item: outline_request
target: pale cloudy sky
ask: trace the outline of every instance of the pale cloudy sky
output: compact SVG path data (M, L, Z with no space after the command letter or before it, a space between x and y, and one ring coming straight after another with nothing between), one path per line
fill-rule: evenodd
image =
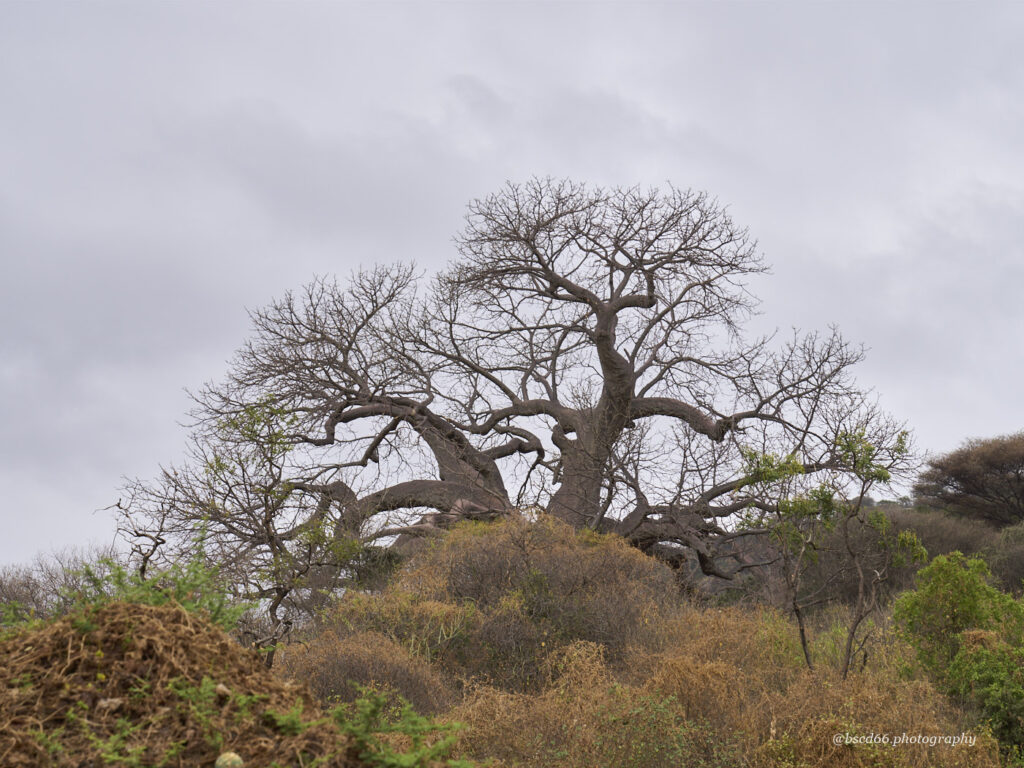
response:
M966 439L1024 429L1024 307L1024 5L1019 3L745 2L630 3L548 2L37 2L0 0L0 480L3 490L0 562L20 561L54 547L111 539L111 517L93 511L116 501L122 475L148 477L182 453L187 388L220 376L249 329L246 313L319 273L347 273L360 265L412 258L428 269L446 262L467 201L531 176L564 176L600 184L673 184L710 191L754 234L774 272L753 285L764 301L758 327L823 329L832 324L870 349L859 380L878 391L886 408L910 422L922 450L946 451Z

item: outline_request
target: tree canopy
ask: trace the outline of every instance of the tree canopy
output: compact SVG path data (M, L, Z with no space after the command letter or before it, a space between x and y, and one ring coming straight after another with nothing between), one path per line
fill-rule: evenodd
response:
M969 440L956 450L930 459L915 486L915 493L924 503L941 507L956 515L986 521L1000 527L1024 521L1024 431L1014 434L986 439Z
M313 585L364 543L430 535L463 518L487 519L539 508L575 527L618 533L643 550L678 562L692 557L706 573L727 577L747 566L736 541L763 531L781 496L827 483L836 488L855 470L839 446L853 435L872 446L874 463L891 468L903 460L905 443L900 426L879 411L849 373L863 354L836 333L748 338L742 330L756 304L746 280L766 270L749 235L708 195L685 190L602 189L566 181L531 180L470 203L452 264L428 280L407 263L357 271L346 283L323 277L253 313L254 334L238 353L225 380L197 392L190 460L151 482L133 482L124 510L124 528L140 542L186 545L201 524L208 547L246 569L250 592L279 604L295 598L295 587Z

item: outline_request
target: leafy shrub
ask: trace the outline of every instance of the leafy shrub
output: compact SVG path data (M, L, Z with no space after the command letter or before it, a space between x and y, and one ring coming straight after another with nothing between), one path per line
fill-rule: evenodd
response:
M145 578L113 561L101 560L101 571L87 564L83 570L83 585L73 596L73 610L116 602L156 606L176 604L191 613L199 613L213 623L228 631L234 629L242 615L252 608L251 604L233 600L220 581L218 569L207 564L201 553L182 564L176 563L166 570Z
M105 574L109 569L109 564L117 561L116 553L110 548L85 550L69 548L37 557L30 563L25 565L11 565L0 567L0 612L5 618L4 625L32 619L49 619L63 615L73 606L77 595L84 588L86 577L85 570L87 565L94 574Z
M1024 751L1024 646L1024 605L991 585L992 576L983 560L954 553L937 559L919 573L917 590L902 595L896 606L895 617L916 649L919 660L945 690L973 709L999 740L1004 752L1018 761Z
M240 619L253 605L231 599L220 579L218 570L208 565L201 553L182 564L175 564L164 571L145 578L111 558L103 557L92 563L85 563L76 571L68 573L60 593L41 617L16 603L2 604L0 616L0 625L10 627L34 620L91 613L102 606L116 602L155 606L175 604L192 613L200 614L213 623L228 631L234 629Z
M990 584L992 576L985 562L979 557L967 558L958 551L948 555L938 556L917 574L917 588L900 596L894 605L894 619L916 649L921 664L941 680L953 659L960 649L961 633L967 630L999 630L1016 644L1020 642L1024 621L1024 606Z
M354 741L351 750L366 765L375 768L473 768L475 763L465 760L448 759L463 725L456 723L441 724L417 714L408 702L403 702L397 717L393 721L388 719L389 701L384 695L364 689L350 707L340 706L331 712L340 730Z
M994 632L979 630L968 630L961 634L961 646L946 672L947 683L952 692L975 705L984 721L988 723L993 733L1008 751L1016 753L1019 757L1024 750L1024 648L1011 646Z

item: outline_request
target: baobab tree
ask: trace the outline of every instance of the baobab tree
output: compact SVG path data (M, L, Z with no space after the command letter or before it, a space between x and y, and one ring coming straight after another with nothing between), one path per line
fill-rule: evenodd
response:
M708 195L682 190L600 189L563 181L534 180L471 203L450 267L426 281L409 265L381 266L357 273L343 285L324 277L252 314L255 334L240 350L225 381L197 392L191 460L150 483L133 483L124 526L135 533L182 541L203 521L208 539L229 560L263 575L252 593L283 602L299 579L303 585L359 543L430 535L461 519L496 517L538 506L571 525L621 534L644 550L675 561L693 557L706 573L728 577L745 566L735 540L765 531L756 512L775 512L781 490L761 470L774 457L790 466L784 491L828 477L833 484L850 471L836 447L844 435L859 434L885 458L901 428L878 411L849 375L862 354L836 334L746 339L742 329L755 304L745 281L766 270L752 240Z

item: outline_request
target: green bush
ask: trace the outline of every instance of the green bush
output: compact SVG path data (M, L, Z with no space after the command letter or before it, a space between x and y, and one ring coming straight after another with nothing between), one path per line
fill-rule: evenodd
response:
M967 631L961 637L961 648L951 663L947 673L948 686L952 692L974 706L989 726L993 734L1008 751L1020 755L1024 747L1024 648L1014 647L989 632Z
M456 743L461 725L456 723L439 724L416 713L408 702L403 702L396 717L389 718L389 698L364 687L361 695L353 704L336 708L332 713L339 730L352 738L355 753L368 766L379 768L474 768L475 763L467 760L449 759ZM387 739L397 737L398 747Z
M985 562L978 557L966 558L958 551L949 555L936 557L930 565L919 572L917 590L903 594L895 605L894 618L917 652L918 660L936 679L940 687L974 711L999 741L1005 757L1019 765L1024 750L1024 604L990 584L993 578Z
M961 634L966 630L997 630L1012 644L1019 645L1024 627L1024 606L992 585L992 576L985 561L978 557L965 558L959 551L937 557L917 574L917 588L900 596L894 606L894 618L904 635L915 648L920 663L941 681L954 658L960 650Z
M94 607L115 601L157 606L175 602L190 613L200 613L213 623L228 631L234 629L242 615L252 608L252 604L233 601L220 582L218 569L206 564L201 554L182 564L176 563L166 570L147 578L111 560L100 560L101 570L89 565L83 568L84 584L72 597L72 611Z

